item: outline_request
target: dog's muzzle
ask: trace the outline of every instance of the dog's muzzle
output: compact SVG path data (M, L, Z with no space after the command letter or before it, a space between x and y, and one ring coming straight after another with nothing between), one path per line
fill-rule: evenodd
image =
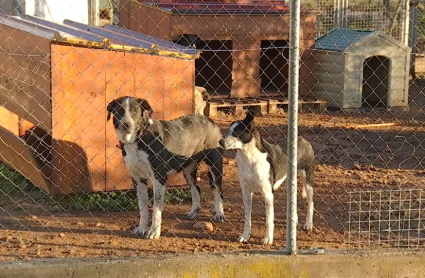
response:
M136 137L131 134L125 134L123 137L123 142L127 144L130 144L134 142L135 138Z
M134 134L126 132L122 132L118 130L117 131L117 136L119 141L125 144L130 144L134 142L136 138L136 136Z
M219 141L219 145L224 149L228 150L237 149L241 149L243 145L240 140L234 137L229 136L224 138Z

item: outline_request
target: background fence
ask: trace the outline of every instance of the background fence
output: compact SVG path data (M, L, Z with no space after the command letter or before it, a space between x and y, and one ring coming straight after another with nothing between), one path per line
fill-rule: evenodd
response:
M119 96L130 95L147 99L152 106L156 119L172 119L195 112L195 85L207 89L205 112L218 124L224 134L232 122L245 116L244 109L257 109L263 113L254 120L264 139L276 143L286 139L288 127L289 7L278 1L190 3L186 1L157 2L131 1L92 1L90 5L46 0L24 1L0 1L0 132L0 258L4 260L56 257L81 257L246 250L279 250L285 247L287 195L285 185L275 192L275 242L270 246L260 244L266 230L264 200L260 194L254 194L250 243L236 242L243 231L244 210L234 151L224 151L223 185L225 222L213 222L209 209L214 201L208 186L207 165L200 164L197 180L202 190L202 209L197 220L187 220L184 215L191 207L190 191L181 175L173 175L167 187L161 239L152 241L130 234L129 230L137 225L139 217L136 194L124 163L112 123L107 121L106 105ZM297 245L301 250L320 247L331 249L376 249L380 251L396 248L422 249L425 229L423 191L425 184L424 81L425 2L420 1L301 1L300 62L298 132L310 141L316 153L314 196L314 226L312 231L302 231L308 204L298 193L298 211L299 219Z

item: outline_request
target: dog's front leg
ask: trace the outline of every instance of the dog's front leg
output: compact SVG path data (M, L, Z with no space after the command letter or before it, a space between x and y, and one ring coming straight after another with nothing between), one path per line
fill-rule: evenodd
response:
M265 205L266 215L266 234L265 238L262 239L262 244L272 244L273 242L274 230L274 198L272 190L264 192Z
M146 232L148 221L148 199L147 184L147 180L142 178L138 179L133 179L133 182L136 188L140 216L139 225L132 230L132 234L145 234Z
M159 239L161 232L162 216L162 212L164 207L165 189L166 178L161 178L159 179L154 179L152 183L153 185L154 196L152 214L152 223L151 227L147 233L146 236L147 239Z
M247 188L243 181L240 182L240 183L242 190L243 199L244 207L244 214L245 212L244 219L245 217L244 224L244 230L243 234L239 237L238 241L241 242L248 242L249 238L250 238L251 228L251 221L252 201L252 197L253 193Z

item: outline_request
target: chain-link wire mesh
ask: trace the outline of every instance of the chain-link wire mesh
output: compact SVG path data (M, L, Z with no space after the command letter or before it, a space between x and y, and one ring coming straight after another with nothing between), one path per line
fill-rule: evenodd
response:
M423 209L422 193L421 189L396 189L392 190L370 191L354 192L356 193L349 192L350 197L349 206L349 228L350 242L356 244L358 248L367 247L372 247L386 248L390 247L409 248L419 249L423 248L423 235L424 225L422 213Z
M282 1L219 1L202 2L185 0L153 1L62 1L0 1L0 242L0 260L58 257L86 257L247 250L280 250L287 247L287 193L286 189L289 91L290 53L290 4ZM373 248L382 251L391 248L423 248L422 192L424 185L424 71L424 1L305 1L301 3L299 50L298 137L307 141L298 141L297 248L311 250L318 247L330 249ZM212 121L188 118L167 122L194 113L207 115ZM314 152L314 162L308 158L310 143ZM223 165L215 155L216 146L222 155ZM252 121L246 118L248 109L255 117ZM309 173L309 166L314 170L314 183Z

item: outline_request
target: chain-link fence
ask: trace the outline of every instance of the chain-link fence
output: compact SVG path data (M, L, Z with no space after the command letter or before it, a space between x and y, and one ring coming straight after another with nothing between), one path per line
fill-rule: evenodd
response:
M293 203L297 207L298 221L295 245L300 249L355 249L422 248L425 229L423 217L424 157L424 122L423 41L425 37L424 3L420 1L301 1L299 42L291 45L290 4L282 1L216 1L204 2L184 0L156 1L87 1L78 2L41 0L27 1L0 0L0 212L0 260L58 257L86 257L247 250L280 250L288 247L287 218L288 196L285 182L289 120L298 120L298 200ZM290 98L291 86L299 81L297 102ZM194 113L207 115L213 122L200 116L180 117ZM288 118L288 109L296 104L295 114ZM300 57L291 56L297 44ZM299 78L289 81L298 71Z

